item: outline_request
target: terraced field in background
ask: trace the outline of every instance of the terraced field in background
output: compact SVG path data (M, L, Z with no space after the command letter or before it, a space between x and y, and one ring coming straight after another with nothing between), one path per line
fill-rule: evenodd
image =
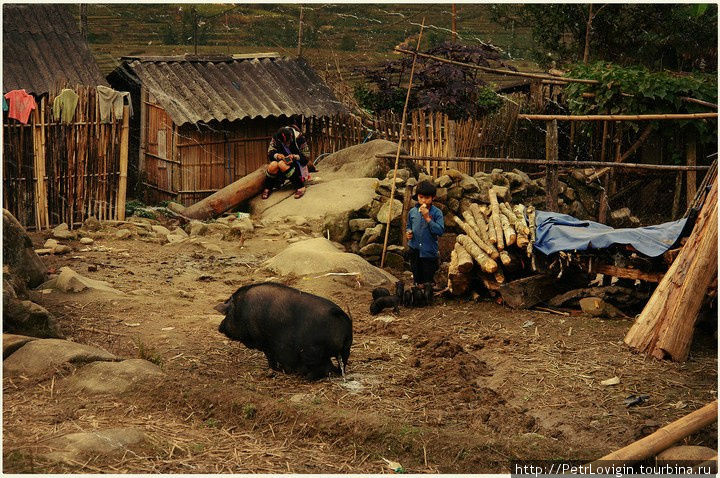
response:
M351 83L359 78L353 71L356 66L372 64L395 56L392 48L418 32L421 19L426 16L425 44L438 43L448 38L451 21L450 4L373 4L345 5L309 5L304 8L304 55L318 72L328 71ZM188 21L183 25L183 17L193 5L161 4L88 4L88 39L103 72L110 73L122 55L163 54L193 53L192 30ZM296 4L262 5L196 4L197 12L204 18L197 53L241 53L274 51L286 55L295 55L300 6ZM534 63L521 59L527 56L531 40L529 27L506 29L490 20L492 5L458 4L458 32L460 40L469 44L490 43L499 47L514 59L511 63L522 69L535 69ZM79 18L78 5L71 5L75 15ZM183 42L188 44L169 44Z

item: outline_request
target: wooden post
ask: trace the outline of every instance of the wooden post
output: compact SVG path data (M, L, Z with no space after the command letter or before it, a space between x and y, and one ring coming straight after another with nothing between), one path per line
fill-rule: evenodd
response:
M146 87L141 87L140 102L140 133L138 167L139 172L141 177L145 169L146 136L147 122L147 108L148 96Z
M404 194L403 206L402 219L402 227L401 232L402 242L402 246L405 250L408 240L405 232L407 228L407 222L409 210L411 206L412 196L412 186L406 186Z
M546 167L546 209L549 211L558 212L558 167L548 164ZM546 123L546 160L554 162L558 160L558 137L557 120L551 120Z
M396 180L400 154L407 116L407 107L409 102L417 56L414 56L408 86L404 108L402 116L398 141L398 146L395 159L391 189L391 194L389 199L387 220L380 267L384 267L386 253L392 216L392 206L394 198ZM420 43L424 27L425 18L423 17L416 48L416 51L419 50Z
M302 58L302 42L303 26L304 10L302 5L300 5L300 13L299 22L298 37L297 56Z
M683 173L679 170L676 175L675 187L671 217L672 220L677 220L680 209L681 198L682 184Z
M117 219L122 221L125 220L126 193L127 183L128 155L129 129L129 106L123 106L123 121L120 142L120 171L118 187L118 191L116 199L116 213Z
M688 170L686 174L686 190L687 204L691 204L693 201L696 194L696 172L693 170ZM696 166L696 141L694 139L688 139L686 146L686 157L688 166Z

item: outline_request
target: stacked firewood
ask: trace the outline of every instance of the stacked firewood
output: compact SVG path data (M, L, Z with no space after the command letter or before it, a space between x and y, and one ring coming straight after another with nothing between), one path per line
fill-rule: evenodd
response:
M472 279L477 276L488 291L497 291L508 273L516 275L532 268L532 249L535 238L535 208L531 206L526 207L521 204L512 205L507 202L499 202L496 191L493 187L489 192L489 204L470 203L461 212L462 219L456 215L451 218L464 233L457 236L448 271L448 288L453 295L464 295L470 288ZM473 273L476 264L479 273Z

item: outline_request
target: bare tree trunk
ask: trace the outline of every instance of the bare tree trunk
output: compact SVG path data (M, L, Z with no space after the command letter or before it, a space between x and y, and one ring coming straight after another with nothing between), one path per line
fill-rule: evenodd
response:
M583 58L583 64L588 64L589 58L590 38L591 28L592 21L594 16L593 13L593 5L591 2L589 5L589 10L588 19L586 27L585 44Z

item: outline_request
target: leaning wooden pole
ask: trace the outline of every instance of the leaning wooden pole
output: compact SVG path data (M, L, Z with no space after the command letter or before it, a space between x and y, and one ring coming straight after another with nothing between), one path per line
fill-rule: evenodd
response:
M417 55L414 55L405 102L401 122L401 126L398 141L398 146L395 158L392 182L391 187L391 192L388 206L387 223L385 232L380 268L384 267L384 265L392 217L392 205L393 205L399 159L403 141L405 125L407 117L407 109L410 97L412 87ZM415 52L419 51L420 44L424 27L425 18L423 18Z
M694 326L708 288L713 280L717 277L718 228L718 185L716 175L712 180L712 186L698 217L694 228L687 241L624 339L625 343L636 350L650 354L659 359L670 358L675 361L683 361L687 359L692 338Z
M119 220L125 220L126 195L127 187L128 153L129 131L129 106L123 106L123 121L121 134L119 174L118 190L116 200L116 218Z
M718 401L716 400L701 408L661 428L652 434L621 449L606 455L590 465L598 469L603 466L612 465L616 466L634 461L641 461L656 455L668 448L680 440L696 432L717 420L718 412Z

